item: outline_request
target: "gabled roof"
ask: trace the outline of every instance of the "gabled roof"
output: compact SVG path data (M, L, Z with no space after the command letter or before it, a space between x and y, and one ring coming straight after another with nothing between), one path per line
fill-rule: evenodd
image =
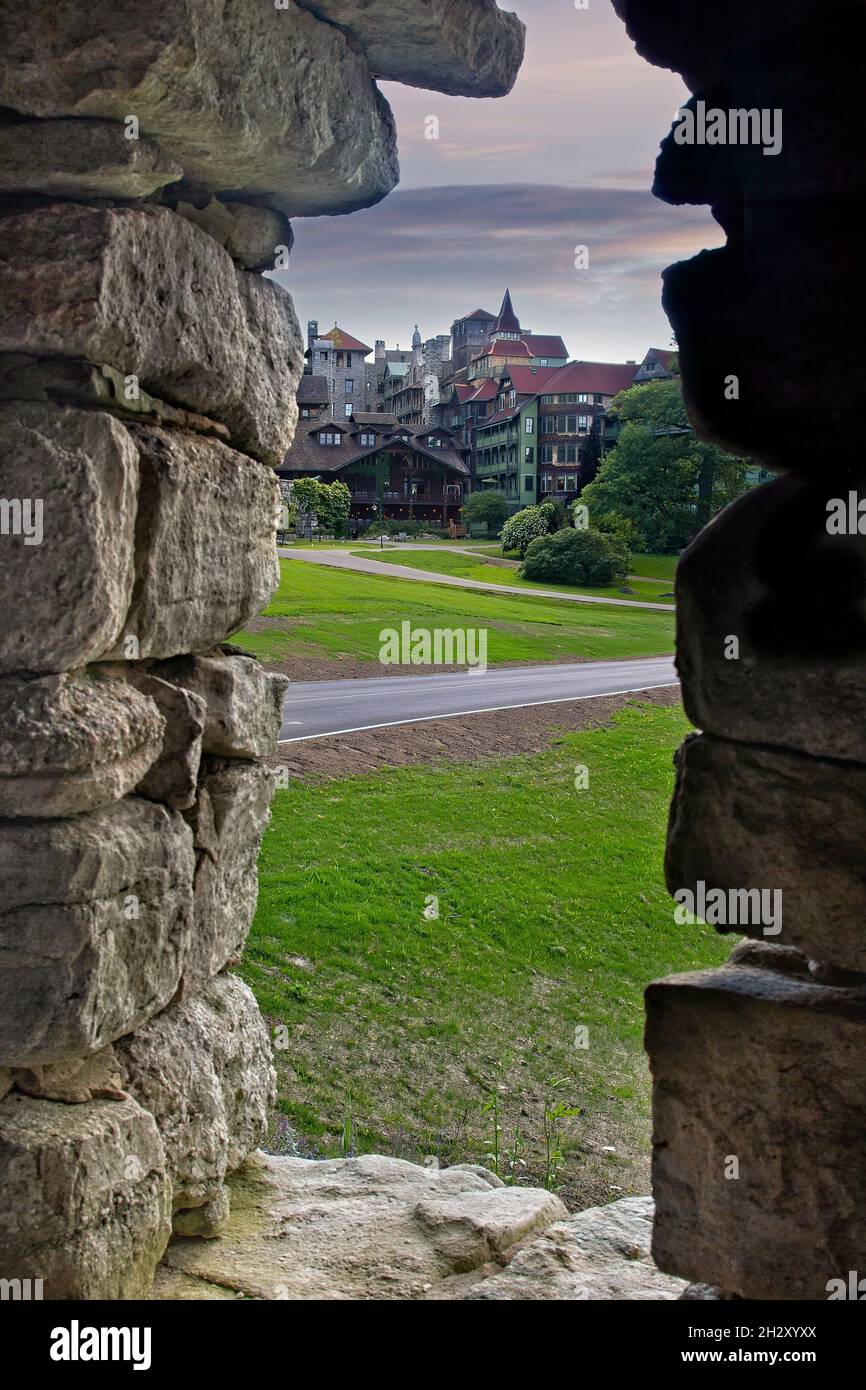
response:
M372 426L381 430L388 430L396 428L398 424L397 416L389 412L354 412L351 418L354 423L363 427Z
M479 385L470 398L473 401L485 401L493 399L497 396L499 389L499 384L492 378L485 378Z
M297 400L299 404L327 404L329 400L328 382L324 376L315 375L306 373L301 376L297 390Z
M458 402L461 404L470 398L475 395L475 388L467 382L460 381L452 383L452 391L457 397Z
M507 366L502 370L500 381L508 377L519 394L533 395L542 390L550 377L562 369L555 366L537 367L520 363Z
M643 362L645 363L650 356L655 357L665 370L670 370L672 361L676 367L679 352L675 349L664 349L650 348L645 355Z
M366 355L374 350L335 325L334 328L318 336L321 338L330 340L337 349L362 352Z
M494 322L497 315L479 308L469 314L461 316L454 322L460 322L482 320Z
M530 350L530 354L534 357L563 358L568 358L567 349L562 338L557 335L524 335L522 340Z
M512 334L521 332L520 323L514 311L509 290L506 289L501 308L490 336L495 337L500 333Z
M555 370L544 386L545 393L578 393L615 395L633 384L637 368L634 364L583 362L572 362Z
M317 435L326 425L320 423L306 432L298 432L279 472L283 474L335 474L356 463L361 463L383 451L395 447L395 437L383 438L373 447L360 447L352 437L344 437L340 445L330 446L319 445ZM469 468L462 456L454 449L430 449L421 440L448 432L429 427L421 429L401 426L409 437L405 444L426 457L440 461L447 467L465 476L469 474Z
M407 375L411 370L411 363L407 362L387 362L385 370L385 375L390 378L395 378L399 379Z

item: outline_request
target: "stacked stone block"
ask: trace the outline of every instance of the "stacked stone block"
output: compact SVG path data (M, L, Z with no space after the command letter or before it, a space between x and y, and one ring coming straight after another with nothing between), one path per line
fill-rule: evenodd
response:
M508 91L522 59L523 26L488 0L438 0L420 9L386 0L360 5L157 0L149 6L102 0L84 9L74 0L0 1L0 590L4 599L0 675L0 1278L43 1280L45 1298L126 1298L146 1294L171 1232L215 1238L227 1219L226 1177L261 1143L274 1093L269 1041L252 994L234 973L256 905L256 860L271 795L271 775L261 763L277 740L285 683L225 641L263 608L279 581L274 541L280 498L274 471L292 440L303 345L290 296L263 271L287 269L293 215L347 212L383 198L398 178L393 118L374 81L377 74L475 96Z
M655 982L647 991L647 1045L654 1077L654 1255L662 1269L744 1299L826 1299L866 1271L862 1176L866 1154L866 964L864 836L866 821L866 527L833 526L834 501L864 494L860 440L866 377L851 325L861 320L865 293L848 199L862 180L857 80L866 32L861 6L837 0L819 9L809 0L784 5L743 0L701 16L684 0L614 0L642 54L683 73L705 110L778 111L783 148L769 157L756 145L663 142L654 191L671 203L710 203L728 244L666 271L664 301L677 336L688 410L698 433L785 475L746 495L707 526L680 560L677 578L677 658L686 710L698 730L679 750L666 860L668 888L711 904L705 918L722 932L744 937L724 967ZM779 893L780 917L745 906L745 891ZM856 74L841 82L836 56L849 53Z

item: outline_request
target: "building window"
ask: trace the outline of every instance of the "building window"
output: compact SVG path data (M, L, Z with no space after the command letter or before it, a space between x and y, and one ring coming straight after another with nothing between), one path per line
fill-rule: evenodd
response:
M534 460L534 449L531 447L525 447L525 463L532 463Z
M319 353L319 360L326 363L328 359L328 350L321 350Z
M534 432L534 417L528 416L525 420L525 433L531 436Z
M346 396L352 396L354 389L354 380L350 378L346 378L344 383Z
M603 396L600 394L595 394L593 398L595 404L603 404Z
M309 418L311 413L309 407L300 407L299 416L303 419Z
M536 361L536 365L546 367L548 364L548 358L537 358Z
M353 413L353 405L351 402L347 402L344 406L344 413L346 418L350 418Z
M540 461L543 463L553 463L553 451L552 446L548 445L541 446L540 455Z
M526 493L532 493L534 489L534 479L532 475L524 475L524 489Z
M319 444L322 446L335 446L341 443L342 436L340 432L320 431L319 436Z
M557 475L556 480L556 492L566 492L566 479L564 475Z
M577 460L577 445L567 445L560 449L561 461L574 464Z
M550 492L552 489L552 475L546 473L542 478L542 492Z
M579 393L577 396L577 403L589 403L590 399L589 394L585 393Z
M589 416L580 416L578 419L578 429L580 433L587 433L589 430Z
M572 491L576 490L576 475L568 475L566 480L567 486L567 491Z

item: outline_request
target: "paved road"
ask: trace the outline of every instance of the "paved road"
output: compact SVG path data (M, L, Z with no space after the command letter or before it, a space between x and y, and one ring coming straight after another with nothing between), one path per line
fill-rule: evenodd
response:
M393 676L292 683L285 700L280 741L286 743L394 725L523 706L557 703L668 686L678 682L671 656L645 659L507 668L490 668L484 673L447 673L425 676Z
M337 550L314 550L303 548L281 548L278 553L283 557L333 567L381 575L388 575L406 580L440 584L497 593L558 599L579 603L657 610L670 613L674 611L673 604L585 595L549 590L540 590L503 584L491 583L413 569L393 563L370 560Z

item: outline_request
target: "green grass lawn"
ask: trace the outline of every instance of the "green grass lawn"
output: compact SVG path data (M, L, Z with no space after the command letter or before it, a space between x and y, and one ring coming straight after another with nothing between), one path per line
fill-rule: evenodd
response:
M255 631L241 631L235 640L267 662L277 663L287 656L347 657L378 663L379 633L383 628L397 628L404 619L426 628L488 628L488 663L517 660L538 662L565 656L599 659L660 655L673 651L674 614L622 607L581 605L556 600L455 589L446 586L326 568L303 561L281 560L281 584Z
M395 770L277 791L261 854L259 905L243 968L272 1027L287 1026L288 1048L277 1053L280 1110L320 1154L380 1150L415 1160L433 1152L446 1161L483 1161L507 1178L555 1186L573 1207L648 1189L649 1083L642 1047L642 991L649 979L720 962L731 950L708 927L677 927L662 881L663 839L672 781L671 754L688 727L680 708L628 705L609 728L565 735L546 753L479 764ZM588 789L575 789L576 765L588 767ZM588 1048L574 1045L577 1027L588 1029ZM424 917L435 896L439 918Z
M598 597L626 598L674 604L672 600L660 599L660 594L671 592L671 582L657 578L642 578L629 581L628 587L635 591L632 595L624 594L618 586L606 588L573 585L563 582L557 584L528 580L521 577L515 568L490 562L503 557L492 554L469 555L461 553L428 550L406 551L397 554L371 549L357 549L350 553L365 558L400 564L410 568L442 573L487 583L501 584L537 590L568 592Z

